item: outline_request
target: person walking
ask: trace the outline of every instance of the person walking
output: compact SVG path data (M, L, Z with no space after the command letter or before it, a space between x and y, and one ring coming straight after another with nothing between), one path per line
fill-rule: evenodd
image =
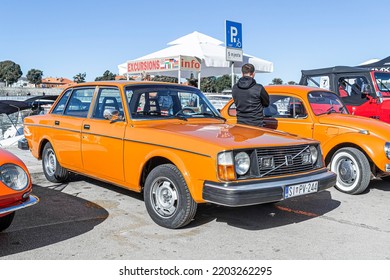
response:
M233 87L232 91L232 95L234 102L236 106L237 118L237 123L242 124L254 126L263 127L263 118L264 120L263 109L269 106L269 96L267 92L264 87L260 84L258 84L254 78L255 74L255 67L251 64L247 63L242 66L242 77L238 81Z

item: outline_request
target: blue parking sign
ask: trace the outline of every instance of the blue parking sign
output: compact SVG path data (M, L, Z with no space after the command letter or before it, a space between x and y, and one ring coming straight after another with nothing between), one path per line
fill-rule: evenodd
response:
M240 23L230 21L226 20L226 47L240 49L242 49L242 24Z

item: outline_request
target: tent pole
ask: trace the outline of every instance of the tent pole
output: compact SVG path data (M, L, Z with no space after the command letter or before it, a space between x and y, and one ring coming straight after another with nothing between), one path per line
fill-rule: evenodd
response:
M198 75L198 89L200 89L200 81L201 77L201 73L199 70Z

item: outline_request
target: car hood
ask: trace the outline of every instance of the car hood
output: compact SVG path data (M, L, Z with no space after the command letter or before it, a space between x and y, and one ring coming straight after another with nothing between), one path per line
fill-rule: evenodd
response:
M313 140L299 138L290 134L269 129L258 128L241 125L221 123L205 124L187 123L189 124L166 124L153 127L153 132L158 143L170 138L170 143L175 142L175 147L188 149L190 146L192 150L200 150L207 149L207 146L216 146L220 149L224 150L251 147L274 146L288 146L292 145L307 144Z
M373 133L384 138L386 137L386 133L388 134L390 130L390 124L377 120L369 118L352 115L342 114L330 114L326 115L322 115L318 117L319 123L328 125L333 126L337 126L351 129L357 131L367 130L368 132Z

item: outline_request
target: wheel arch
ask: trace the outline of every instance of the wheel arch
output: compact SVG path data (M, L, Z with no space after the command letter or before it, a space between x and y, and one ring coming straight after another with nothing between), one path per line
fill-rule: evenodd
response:
M371 168L371 172L373 172L375 165L375 164L368 153L367 153L365 149L364 149L360 146L354 143L350 142L343 142L345 143L341 143L335 146L329 150L325 158L325 163L327 167L329 165L332 158L337 151L342 148L354 148L360 151L364 154L367 159L369 163Z

